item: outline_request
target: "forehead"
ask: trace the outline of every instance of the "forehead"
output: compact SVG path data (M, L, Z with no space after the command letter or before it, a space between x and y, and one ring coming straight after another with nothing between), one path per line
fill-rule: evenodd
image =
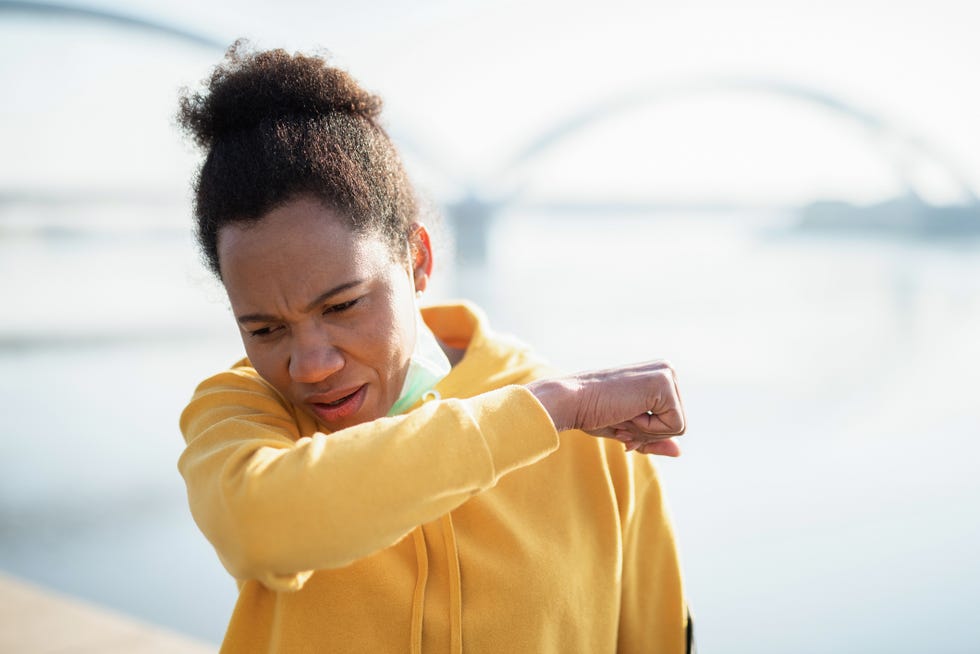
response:
M354 232L343 216L314 199L303 196L271 211L256 223L227 225L220 230L218 240L218 253L223 281L234 306L237 299L248 297L259 299L266 293L302 292L307 287L313 292L322 292L324 284L337 284L377 273L393 264L388 247L378 236Z

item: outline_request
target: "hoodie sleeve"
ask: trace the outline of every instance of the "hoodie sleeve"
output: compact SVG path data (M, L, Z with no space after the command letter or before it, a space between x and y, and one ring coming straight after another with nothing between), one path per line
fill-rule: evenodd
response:
M619 455L627 459L621 470L621 510L623 534L623 563L620 620L617 653L622 654L636 654L653 651L680 654L690 651L688 640L688 617L675 538L667 507L654 466L647 456L623 453L620 448Z
M177 464L186 485L192 515L230 573L239 580L256 579L273 590L299 590L315 569L339 568L395 543L417 526L449 512L474 495L495 485L504 474L539 460L558 448L558 437L548 413L524 386L508 386L470 398L432 401L407 414L380 419L334 432L302 437L290 407L260 379L232 369L202 382L179 421L187 446Z

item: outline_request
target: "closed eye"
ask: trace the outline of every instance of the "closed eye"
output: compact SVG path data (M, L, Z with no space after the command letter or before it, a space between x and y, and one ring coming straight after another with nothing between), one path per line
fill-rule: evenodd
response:
M254 330L249 331L249 336L259 338L269 336L282 328L277 326L278 327L264 327Z
M351 308L359 302L361 298L356 298L349 301L345 302L339 304L331 305L325 308L323 312L325 314L332 313L336 313L345 311Z

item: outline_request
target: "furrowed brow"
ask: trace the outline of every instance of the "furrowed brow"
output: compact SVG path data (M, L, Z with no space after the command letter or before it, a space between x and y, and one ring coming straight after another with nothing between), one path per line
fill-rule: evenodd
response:
M360 279L341 284L320 294L312 301L307 306L304 310L307 313L311 312L321 304L326 302L336 295L362 284L365 280ZM280 317L270 314L255 313L238 316L237 321L241 324L252 322L274 322L281 319Z

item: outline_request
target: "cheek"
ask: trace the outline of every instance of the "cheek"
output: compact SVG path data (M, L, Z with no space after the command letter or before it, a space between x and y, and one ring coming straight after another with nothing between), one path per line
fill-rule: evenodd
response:
M379 328L374 335L374 342L377 343L376 358L387 369L387 374L393 376L399 375L407 364L411 355L414 334L411 328L411 324L406 324L404 315L394 311L384 322L379 324Z
M386 315L384 320L378 320L380 328L376 334L377 342L383 344L386 360L392 376L400 375L408 364L415 342L415 315L417 310L412 286L404 270L395 268L391 273L392 285L386 303Z
M271 384L282 394L288 397L289 381L287 357L281 355L276 348L265 347L251 344L246 340L244 344L246 355L254 368L259 375Z

